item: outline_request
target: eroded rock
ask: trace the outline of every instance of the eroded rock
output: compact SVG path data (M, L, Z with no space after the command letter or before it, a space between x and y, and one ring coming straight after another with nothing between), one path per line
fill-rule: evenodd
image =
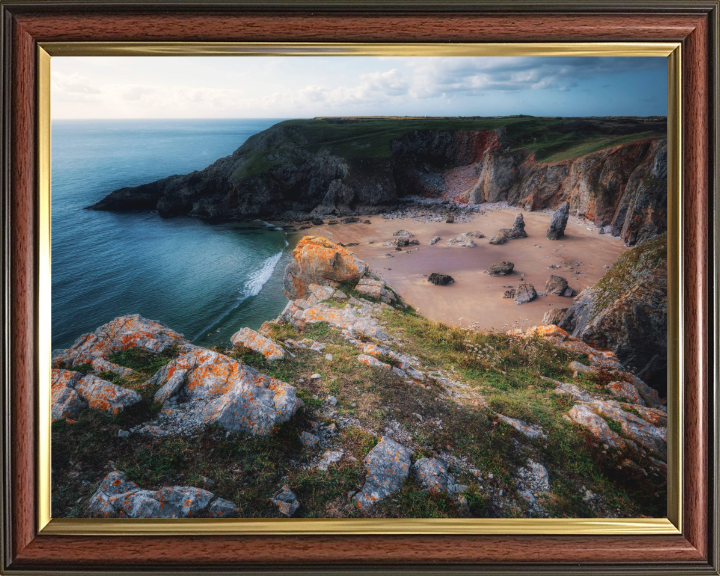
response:
M431 273L428 278L428 281L433 284L439 286L444 286L453 283L454 279L450 276L446 274L438 273Z
M285 357L285 353L281 346L277 344L270 339L249 328L245 327L230 338L234 346L243 346L260 353L269 361L281 359Z
M550 240L558 240L562 238L566 227L569 214L569 203L564 201L553 214L550 226L547 231L546 237Z
M514 268L514 264L508 261L494 262L488 269L488 275L493 276L504 276L512 273Z
M515 301L516 305L520 305L531 301L538 296L535 290L533 285L528 283L521 283L515 292Z

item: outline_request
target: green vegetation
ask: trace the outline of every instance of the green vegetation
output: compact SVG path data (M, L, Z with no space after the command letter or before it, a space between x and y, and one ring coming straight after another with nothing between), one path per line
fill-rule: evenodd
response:
M169 485L199 486L238 504L244 517L278 517L278 509L268 500L286 484L302 503L295 517L386 517L429 518L523 516L529 513L522 503L499 508L497 502L516 492L517 470L532 459L543 463L549 471L551 491L537 500L552 517L664 516L666 485L661 475L619 467L626 454L606 447L563 416L575 404L569 397L552 393L553 386L540 376L571 382L602 398L610 374L581 375L573 380L569 362L588 359L554 347L539 339L512 338L502 334L473 332L430 321L409 308L384 311L385 331L404 342L401 352L416 356L428 370L439 370L467 386L454 398L434 380L415 381L358 362L359 349L326 323L309 324L301 333L288 324L271 325L274 340L311 338L327 346L321 353L306 349L294 349L295 356L272 362L248 348L221 351L275 378L291 383L306 406L294 418L263 437L232 433L211 425L191 436L152 437L134 434L130 440L118 437L118 432L151 420L160 407L151 400L157 386L140 386L177 353L121 352L112 356L113 360L137 371L126 379L104 372L100 376L138 390L145 400L114 418L87 409L73 426L59 421L52 428L54 482L53 513L57 516L83 516L87 499L97 488L99 480L115 466L147 490ZM365 474L363 460L390 426L407 439L392 436L413 448L413 458L453 456L470 468L451 465L455 481L469 486L460 502L446 495L429 495L410 475L401 490L367 511L354 508L350 496L363 485ZM339 422L350 422L333 437L332 446L345 452L343 459L324 472L314 467L323 451L304 449L298 435L317 426L308 418L312 409L316 423L324 400L331 395L338 399L333 418L320 416L320 423L337 426ZM529 438L499 418L499 414L541 427L546 437ZM344 283L339 288L349 296L366 297ZM583 498L589 489L599 500ZM331 305L344 308L346 301L336 300ZM398 361L380 356L382 360L397 366ZM617 432L618 424L608 419L608 425Z
M279 123L265 132L249 138L244 147L251 151L242 165L231 177L232 181L260 174L276 165L284 163L296 164L303 161L302 151L315 153L326 150L355 164L369 160L391 158L393 142L415 131L500 130L500 139L513 151L523 150L534 155L537 161L556 162L584 155L607 148L666 136L666 118L557 118L520 116L516 117L453 117L443 118L383 117L319 118L308 120L290 120ZM282 139L270 138L269 133L282 131Z

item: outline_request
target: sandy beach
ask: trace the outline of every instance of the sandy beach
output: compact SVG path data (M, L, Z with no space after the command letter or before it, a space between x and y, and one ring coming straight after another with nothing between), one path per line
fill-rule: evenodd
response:
M503 209L474 215L470 223L419 222L409 218L388 220L378 216L362 217L371 220L371 224L360 223L318 226L302 231L304 235L323 236L335 242L359 244L350 248L357 256L368 263L376 274L385 280L410 304L428 318L450 324L486 330L503 331L516 326L541 325L544 314L552 308L564 308L571 305L573 299L557 296L539 296L532 302L518 306L513 299L503 299L503 291L509 287L517 287L523 279L532 284L538 292L545 292L545 283L551 274L563 276L577 292L595 284L607 270L603 265L611 265L626 249L620 239L598 234L597 230L569 221L563 240L551 241L544 237L552 216L546 212L523 212L528 238L510 240L504 245L489 245L489 239L501 228L511 228L518 210ZM400 251L382 244L392 238L394 232L401 229L412 232L421 245L407 247ZM476 247L472 248L448 245L446 241L462 232L482 231L486 238L475 239ZM513 273L503 277L491 277L484 272L493 262L510 261L515 265ZM447 286L433 286L426 278L434 271L451 275L456 282ZM436 235L443 239L430 247L427 242ZM554 270L547 267L554 264L562 267Z

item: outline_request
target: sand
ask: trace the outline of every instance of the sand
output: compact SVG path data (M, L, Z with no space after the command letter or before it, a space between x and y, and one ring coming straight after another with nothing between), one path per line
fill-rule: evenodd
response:
M595 284L607 270L603 265L611 265L626 249L621 240L569 221L564 238L558 241L548 240L545 236L552 214L537 212L523 212L528 238L510 240L504 245L489 245L489 239L501 228L511 228L518 211L510 208L474 216L471 223L416 222L410 218L389 220L376 216L366 217L372 224L360 223L316 226L303 231L304 235L318 235L343 244L359 243L349 249L369 264L375 274L387 281L403 299L428 318L452 325L498 331L541 324L544 314L552 308L566 308L572 304L571 298L549 295L519 306L511 299L503 299L503 292L508 287L517 287L522 280L521 275L539 291L544 291L546 282L551 274L563 276L577 292ZM421 245L406 247L400 252L382 243L391 239L394 232L402 229L412 232ZM481 231L486 238L474 239L477 247L471 248L446 245L447 240L461 232ZM512 261L515 266L513 273L503 277L492 277L482 272L496 261ZM426 280L433 271L451 275L456 282L447 286L434 286ZM427 243L436 235L443 239L431 247ZM552 264L563 266L555 271L547 268ZM575 274L575 269L586 273Z

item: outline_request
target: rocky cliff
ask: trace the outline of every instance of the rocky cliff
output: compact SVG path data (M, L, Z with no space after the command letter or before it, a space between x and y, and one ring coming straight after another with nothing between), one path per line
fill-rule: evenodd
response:
M487 118L483 119L390 119L333 121L329 119L283 122L248 139L238 150L203 170L167 178L141 186L116 190L90 208L100 210L156 209L163 215L184 214L217 219L275 218L300 219L311 215L342 215L376 213L395 206L399 198L411 195L452 198L462 202L478 203L504 201L533 210L553 208L568 200L572 216L583 216L632 245L666 230L666 148L664 119Z
M612 352L600 351L554 325L496 334L475 332L431 322L403 303L395 291L344 248L321 237L305 237L293 255L285 283L290 301L279 317L264 324L258 332L241 326L225 350L197 347L163 324L136 316L119 317L54 354L52 399L53 517L185 518L190 517L433 517L664 517L666 508L667 412L657 392L629 372Z

